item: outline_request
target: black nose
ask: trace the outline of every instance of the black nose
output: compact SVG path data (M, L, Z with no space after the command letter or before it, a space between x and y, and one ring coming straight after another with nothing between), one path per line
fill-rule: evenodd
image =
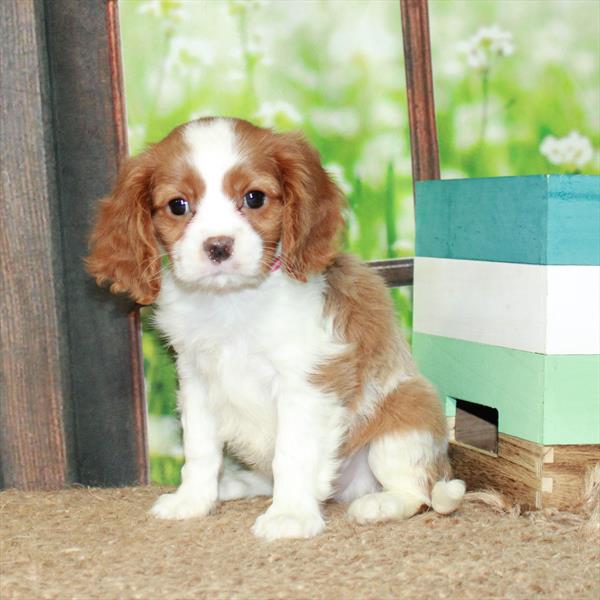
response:
M230 258L233 252L234 239L226 236L214 236L206 239L203 244L203 248L210 260L216 263L220 263Z

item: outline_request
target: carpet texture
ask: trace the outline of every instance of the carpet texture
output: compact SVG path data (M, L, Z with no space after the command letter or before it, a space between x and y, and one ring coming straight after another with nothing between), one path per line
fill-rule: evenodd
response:
M365 526L353 525L346 520L342 505L326 505L327 531L315 539L267 543L254 539L249 530L254 520L269 504L264 498L222 504L216 514L204 519L182 522L159 521L145 514L161 490L152 487L129 489L74 489L62 492L30 493L11 491L0 492L0 596L2 600L17 599L105 600L120 599L303 599L307 600L429 598L479 599L496 598L584 598L597 600L600 596L600 558L598 534L583 535L580 518L562 514L551 517L499 514L489 507L471 500L449 518L426 512L407 521Z

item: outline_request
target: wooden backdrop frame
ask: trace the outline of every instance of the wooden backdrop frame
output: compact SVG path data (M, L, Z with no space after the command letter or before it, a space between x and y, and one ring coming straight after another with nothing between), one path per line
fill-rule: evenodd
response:
M0 66L3 72L0 111L3 158L0 215L0 251L2 257L0 411L0 486L27 489L56 489L72 484L113 486L148 483L148 457L139 311L135 306L96 287L81 266L97 199L111 190L119 163L127 154L125 107L119 41L117 0L5 0L0 3ZM427 0L400 0L401 8L411 142L413 181L440 178L432 83ZM412 258L371 262L391 287L412 284Z
M139 312L129 302L117 301L95 285L82 268L90 226L97 199L108 192L114 183L119 163L127 153L116 0L5 0L0 3L0 65L3 73L1 110L3 155L0 252L2 256L3 287L0 302L2 354L0 388L0 473L3 486L27 489L56 489L75 483L110 486L147 483L148 471Z

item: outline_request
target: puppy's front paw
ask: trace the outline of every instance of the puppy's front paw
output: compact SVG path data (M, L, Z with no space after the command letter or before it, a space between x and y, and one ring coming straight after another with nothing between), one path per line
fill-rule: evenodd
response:
M151 514L162 519L186 519L205 516L212 512L215 502L203 497L201 493L194 493L179 489L177 492L168 494L161 495L150 510Z
M283 512L273 511L270 509L262 515L258 517L252 529L255 536L271 541L276 539L295 538L307 538L312 537L320 533L324 528L324 522L321 516L318 512L297 512L291 511Z

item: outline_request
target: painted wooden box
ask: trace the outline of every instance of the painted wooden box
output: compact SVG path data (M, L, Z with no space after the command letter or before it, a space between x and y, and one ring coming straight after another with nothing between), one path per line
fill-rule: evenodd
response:
M600 458L600 177L541 175L535 176L418 182L417 186L413 353L422 372L436 385L445 404L450 427L455 471L472 487L494 487L524 505L538 508L544 506L571 507L577 503L586 469Z

